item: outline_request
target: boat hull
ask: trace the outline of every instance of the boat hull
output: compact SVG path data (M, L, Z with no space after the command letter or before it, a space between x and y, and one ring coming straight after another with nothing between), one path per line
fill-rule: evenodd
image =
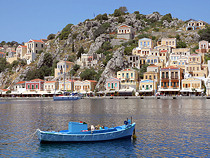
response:
M81 97L69 96L56 96L58 97L54 96L53 99L55 101L64 101L73 100L77 100L81 99Z
M119 139L131 138L133 131L135 127L135 123L134 123L124 128L126 129L121 129L116 131L101 133L93 133L95 132L88 134L82 134L82 132L81 132L77 134L72 134L57 132L50 132L42 131L38 130L37 134L39 139L41 143L58 142L90 142L101 141L105 141Z

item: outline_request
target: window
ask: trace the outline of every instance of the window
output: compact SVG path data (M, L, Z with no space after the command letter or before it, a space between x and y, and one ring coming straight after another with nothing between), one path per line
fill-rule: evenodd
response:
M41 44L42 49L43 48L43 44Z
M144 42L144 46L146 47L146 42Z
M115 88L118 87L116 82L115 84Z
M36 50L36 53L38 53L38 50Z
M122 77L124 78L124 73L122 73Z
M152 85L150 85L151 90L152 89Z
M148 45L149 48L150 42L148 42L147 46Z
M110 88L110 83L108 83L108 88Z
M126 73L126 78L129 78L129 73Z
M131 78L133 78L133 73L131 73Z
M199 70L199 67L197 67L197 70Z
M147 75L145 75L145 79L147 79Z
M142 85L142 88L144 88L144 85Z
M38 84L36 84L36 89L38 89Z
M36 47L38 47L38 44L36 44Z
M30 89L30 85L28 85L28 89Z
M151 75L149 75L149 79L151 80Z
M32 89L34 89L34 85L32 85Z
M111 87L113 90L114 86L114 83L111 83Z

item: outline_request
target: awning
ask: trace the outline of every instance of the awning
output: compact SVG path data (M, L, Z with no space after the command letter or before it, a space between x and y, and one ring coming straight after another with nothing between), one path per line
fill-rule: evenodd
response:
M158 91L162 92L167 91L165 92L174 91L180 91L180 89L159 89Z

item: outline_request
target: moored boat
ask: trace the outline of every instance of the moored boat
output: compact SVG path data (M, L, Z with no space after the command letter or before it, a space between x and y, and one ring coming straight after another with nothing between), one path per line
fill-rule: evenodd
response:
M88 130L88 126L86 123L78 122L69 122L69 128L70 129L57 132L53 131L42 131L38 129L37 131L38 139L39 139L41 143L60 142L85 142L104 141L117 139L130 138L132 137L135 127L135 123L131 123L130 120L124 122L124 125L110 128L106 127L100 127L100 129L95 130L93 126L91 124L91 130Z
M53 96L53 100L56 101L64 101L73 100L77 100L81 99L81 96L77 93L72 93L67 95L65 94L66 95Z

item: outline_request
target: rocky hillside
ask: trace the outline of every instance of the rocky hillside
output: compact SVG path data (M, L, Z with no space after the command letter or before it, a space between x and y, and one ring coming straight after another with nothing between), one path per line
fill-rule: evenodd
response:
M81 47L84 49L84 53L92 54L98 51L104 52L108 52L105 58L95 69L96 72L103 72L99 81L97 88L101 89L106 78L111 76L115 77L115 72L118 68L120 69L126 67L126 61L124 55L131 53L132 48L136 47L138 39L145 37L149 37L156 41L163 37L174 37L178 38L178 41L185 42L188 47L194 47L199 39L199 34L195 31L191 32L187 32L183 31L183 27L187 24L185 22L176 18L172 18L171 14L161 15L157 12L147 15L141 14L137 11L131 14L128 13L118 12L115 10L114 14L108 14L98 15L93 19L88 19L76 25L69 24L61 31L54 35L48 36L50 40L49 44L43 52L38 56L37 60L29 65L22 66L18 66L12 69L12 72L7 69L3 72L0 73L0 87L3 88L12 87L16 82L27 79L27 73L32 70L41 69L44 64L44 55L47 53L51 54L53 61L57 61L62 60L66 57L71 61L75 62L80 56L79 51ZM116 39L116 35L117 27L121 24L125 24L133 27L135 31L135 39L130 41ZM79 75L83 70L81 69L74 75ZM109 46L107 49L107 45Z

